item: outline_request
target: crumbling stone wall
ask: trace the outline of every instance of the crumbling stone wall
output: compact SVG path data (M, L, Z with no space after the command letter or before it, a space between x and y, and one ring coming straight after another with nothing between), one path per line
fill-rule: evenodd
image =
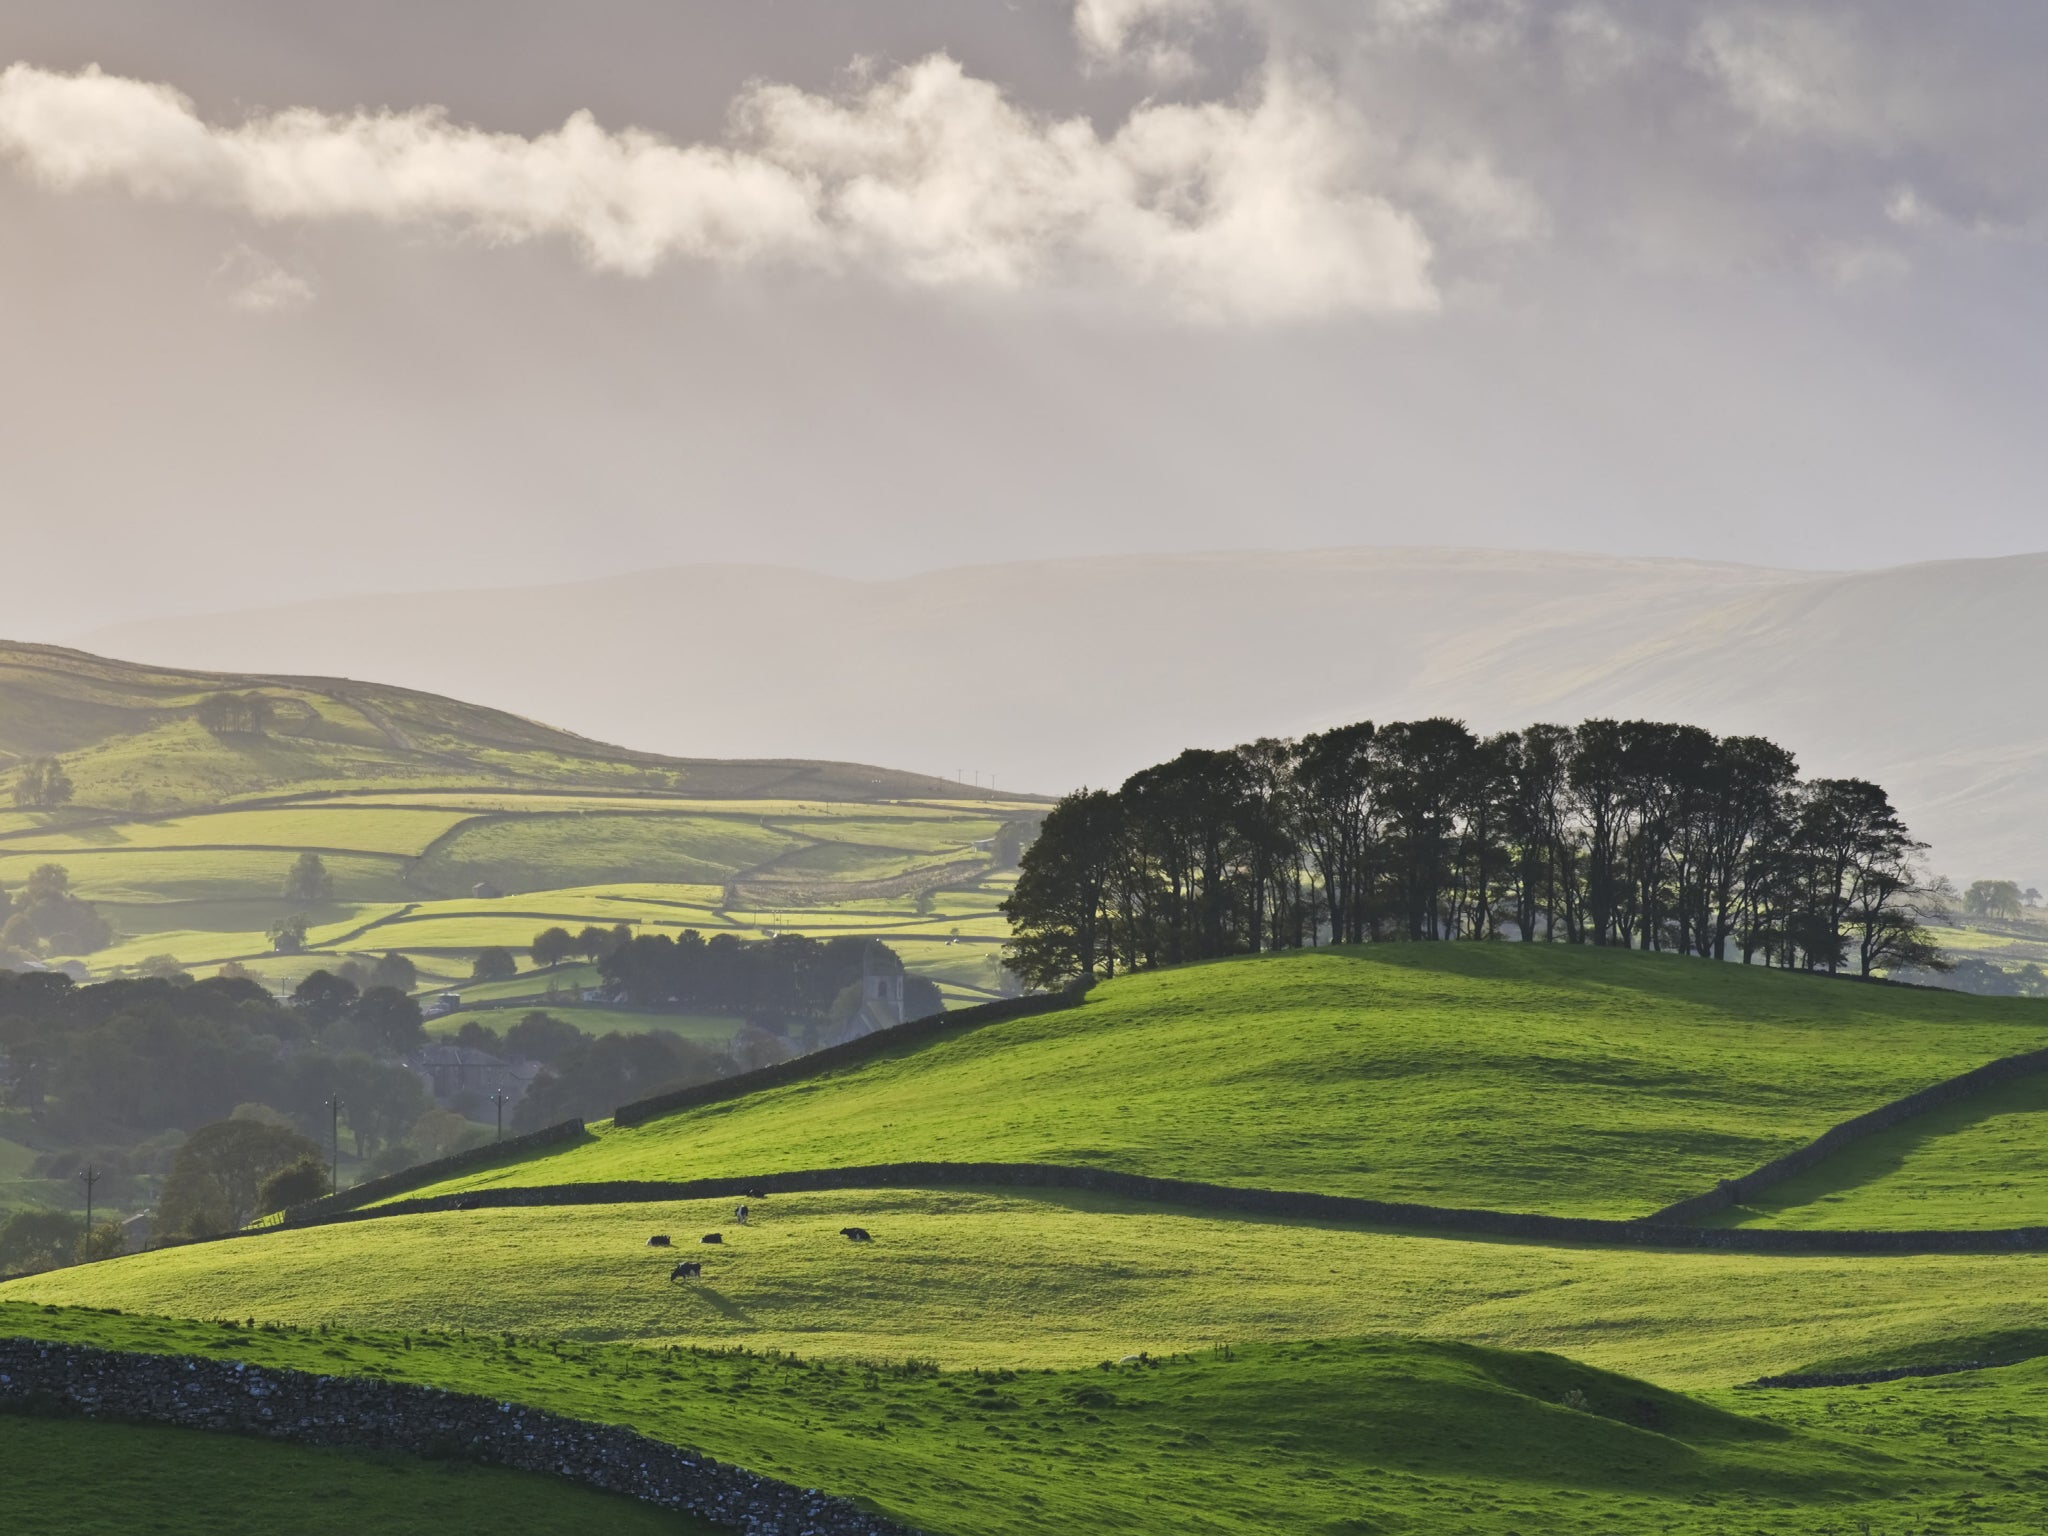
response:
M676 1510L755 1536L915 1536L911 1529L860 1509L843 1499L786 1484L625 1429L579 1421L518 1404L369 1378L315 1375L211 1358L137 1354L13 1337L0 1340L0 1408L60 1408L93 1417L234 1432L283 1441L452 1457L545 1474Z

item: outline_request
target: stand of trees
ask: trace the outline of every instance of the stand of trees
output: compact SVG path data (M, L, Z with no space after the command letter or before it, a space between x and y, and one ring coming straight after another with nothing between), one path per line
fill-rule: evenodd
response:
M693 928L672 939L666 934L639 934L615 945L598 958L599 973L609 991L623 1001L645 1007L787 1020L825 1018L844 988L860 983L865 966L897 976L903 973L902 961L888 946L870 938L846 937L820 941L792 933L752 942L724 933L707 940ZM904 1016L906 1020L941 1011L944 1005L935 985L922 977L904 976Z
M1070 794L1047 817L1005 909L1017 934L1006 955L1012 971L1037 987L1211 957L1332 942L1501 938L1643 948L1836 973L1943 965L1917 916L1916 843L1878 785L1857 779L1800 780L1793 754L1760 737L1717 737L1697 726L1593 719L1573 728L1543 724L1482 739L1454 719L1341 726L1294 741L1265 739L1229 750L1193 750L1133 775L1119 790Z

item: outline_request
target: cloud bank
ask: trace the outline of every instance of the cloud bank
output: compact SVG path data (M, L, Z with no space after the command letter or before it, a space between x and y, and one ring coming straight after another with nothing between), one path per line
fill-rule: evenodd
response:
M1221 320L1282 321L1336 313L1399 314L1436 308L1431 241L1419 217L1387 193L1388 167L1358 114L1316 79L1270 66L1229 101L1143 103L1107 134L1083 119L1036 116L941 54L863 79L831 97L771 83L752 86L733 106L728 143L680 145L645 131L608 129L580 111L555 131L530 138L458 124L436 109L337 115L293 108L230 125L208 124L174 87L87 70L67 75L17 63L0 74L0 150L46 186L66 192L104 186L144 198L219 204L270 222L364 219L395 225L438 225L496 242L566 238L595 269L641 277L672 261L866 269L914 286L999 289L1108 285L1155 295L1181 314Z
M0 154L47 187L210 204L265 222L356 220L439 229L484 242L569 241L591 268L640 278L673 263L864 273L915 288L1102 295L1187 318L1247 325L1424 313L1501 288L1506 260L1555 237L1584 257L1698 271L1787 267L1844 287L1905 277L1928 242L1985 235L2036 237L2048 224L2048 127L2032 67L2048 46L2048 18L1978 0L1938 7L1770 0L1073 0L1068 23L1080 67L1111 97L1135 83L1159 94L1099 119L1042 113L940 52L888 70L858 67L831 93L760 81L741 90L716 141L685 143L576 112L554 131L526 137L459 122L435 107L336 114L298 108L213 123L171 84L16 64L0 73Z

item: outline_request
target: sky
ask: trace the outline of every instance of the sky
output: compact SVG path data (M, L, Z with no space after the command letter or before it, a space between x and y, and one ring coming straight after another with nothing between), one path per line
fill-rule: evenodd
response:
M869 578L1011 559L1152 551L1381 545L1556 548L1838 570L2047 548L2043 235L2048 233L2048 10L1996 0L1725 3L1575 0L876 0L311 2L291 0L12 0L0 25L0 511L9 582L8 637L53 640L119 621L361 592L529 584L700 562L758 562ZM687 666L693 643L682 615L645 659Z

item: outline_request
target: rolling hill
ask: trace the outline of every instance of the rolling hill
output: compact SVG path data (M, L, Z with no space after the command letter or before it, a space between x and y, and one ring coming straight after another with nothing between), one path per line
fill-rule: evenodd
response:
M68 805L0 810L0 888L18 889L35 867L54 862L115 927L116 942L83 958L100 975L167 956L191 970L234 962L276 982L292 982L314 964L397 951L413 958L428 986L462 980L479 948L523 950L539 927L642 924L649 930L870 932L902 941L908 959L959 997L988 997L1001 984L993 956L1006 930L996 909L1009 877L993 846L1006 825L1029 822L1042 806L1029 796L994 799L948 780L849 763L666 757L607 745L492 709L406 689L330 678L191 672L149 667L48 647L0 644L0 785L12 785L28 760L54 755L75 789ZM260 697L269 719L258 729L208 729L200 706L221 695ZM284 878L302 853L322 859L327 888L314 896L286 896ZM274 954L268 930L294 914L309 924L303 955ZM495 1000L513 1004L544 989L532 974Z
M1614 1531L1842 1531L1880 1515L1916 1528L2025 1519L2048 1360L2048 1253L1756 1253L1453 1236L1332 1219L1231 1214L1062 1189L876 1188L769 1194L737 1225L728 1200L645 1198L608 1183L905 1159L1066 1160L1202 1178L1569 1212L1638 1214L1805 1140L1827 1124L1992 1057L2041 1047L2048 1007L1621 952L1490 944L1421 944L1260 957L1118 978L1073 1008L938 1034L869 1061L618 1129L438 1186L458 1190L583 1183L583 1203L448 1208L265 1231L28 1277L0 1286L0 1332L437 1385L641 1430L953 1536L1050 1532L1524 1532L1570 1525ZM1789 1389L1743 1384L1792 1372L1943 1371L1929 1379ZM1861 1218L1880 1226L1896 1211L1881 1158ZM1979 1150L1941 1176L1989 1185L2001 1158ZM701 1281L669 1282L678 1247L706 1264ZM1934 1138L1972 1129L1933 1117Z
M213 616L138 621L91 634L92 646L162 662L228 667L289 663L301 671L356 668L673 750L806 755L833 750L1048 790L1111 782L1183 748L1298 732L1344 720L1458 714L1486 730L1607 713L1650 715L1771 736L1794 750L1810 772L1874 777L1891 789L1942 870L1960 879L2004 877L2048 887L2048 696L2034 666L2048 556L2032 555L1845 573L1792 572L1742 565L1516 551L1356 549L1019 561L868 582L765 567L690 567L552 587L345 599ZM654 698L628 674L589 668L588 648L690 647L703 634L721 635L744 664L673 669ZM921 709L875 707L876 678L916 678ZM452 648L436 642L447 631L493 635L490 646ZM999 617L1028 638L1002 642Z
M1098 985L1081 1007L975 1028L883 1058L601 1134L586 1143L452 1181L429 1191L658 1177L729 1177L908 1161L1055 1162L1227 1184L1489 1209L1614 1218L1640 1217L1782 1155L1842 1120L1991 1059L2048 1046L2048 1010L2036 1002L1867 985L1658 954L1513 944L1392 944L1286 953L1147 972Z

